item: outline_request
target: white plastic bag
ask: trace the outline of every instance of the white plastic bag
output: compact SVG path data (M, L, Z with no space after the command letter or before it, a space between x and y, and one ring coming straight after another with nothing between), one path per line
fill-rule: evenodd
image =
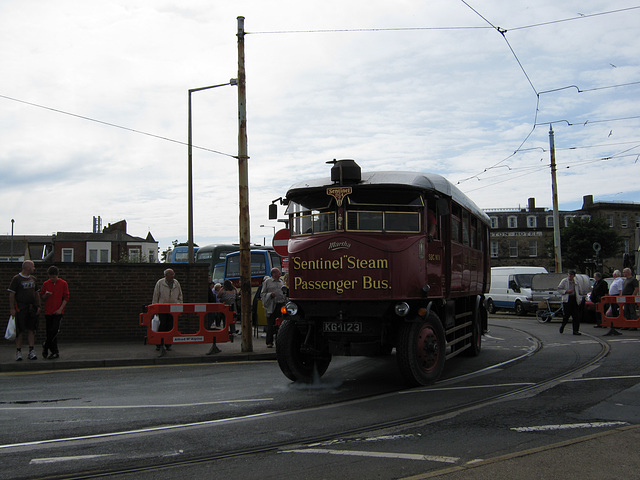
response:
M16 327L15 318L12 314L9 318L9 319L5 334L5 339L10 341L14 341L16 338Z
M151 321L151 330L154 332L158 332L160 325L160 320L158 316L159 315L154 315Z

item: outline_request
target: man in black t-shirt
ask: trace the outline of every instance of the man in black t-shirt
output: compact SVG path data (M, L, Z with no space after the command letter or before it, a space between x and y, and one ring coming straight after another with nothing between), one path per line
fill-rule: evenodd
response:
M36 271L33 261L28 260L23 263L21 272L13 277L9 288L10 314L16 318L16 361L22 361L22 355L21 351L22 343L22 334L26 329L28 338L29 348L28 359L33 360L37 359L34 349L35 335L38 325L38 316L40 312L41 301L38 292L36 277L32 274Z

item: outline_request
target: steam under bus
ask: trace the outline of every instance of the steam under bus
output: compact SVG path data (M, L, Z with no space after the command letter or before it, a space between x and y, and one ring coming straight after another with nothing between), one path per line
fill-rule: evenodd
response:
M389 355L394 347L400 371L410 385L425 385L435 382L443 371L445 360L462 353L472 356L480 354L482 337L487 330L487 313L484 306L484 296L490 285L489 240L490 221L487 215L444 177L434 174L407 172L363 172L353 159L333 161L330 178L303 181L292 186L283 201L289 221L289 301L277 337L277 359L282 372L292 381L311 381L315 374L322 375L328 368L333 355Z

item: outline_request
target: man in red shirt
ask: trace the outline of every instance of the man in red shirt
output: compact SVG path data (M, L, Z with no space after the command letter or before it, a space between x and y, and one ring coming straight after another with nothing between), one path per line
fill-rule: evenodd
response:
M40 291L40 295L44 302L44 310L46 322L46 339L43 345L43 358L55 359L59 357L59 353L57 337L65 308L69 300L69 290L67 282L58 277L59 271L56 266L50 266L47 272L50 278L45 281ZM47 356L50 349L51 355Z

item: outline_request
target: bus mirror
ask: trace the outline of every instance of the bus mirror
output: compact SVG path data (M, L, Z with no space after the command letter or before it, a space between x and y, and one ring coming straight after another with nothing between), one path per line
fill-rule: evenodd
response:
M269 205L269 218L270 220L275 219L277 219L277 205L274 203L273 203Z
M436 202L437 207L439 215L449 215L449 203L447 199L445 198L438 198Z

